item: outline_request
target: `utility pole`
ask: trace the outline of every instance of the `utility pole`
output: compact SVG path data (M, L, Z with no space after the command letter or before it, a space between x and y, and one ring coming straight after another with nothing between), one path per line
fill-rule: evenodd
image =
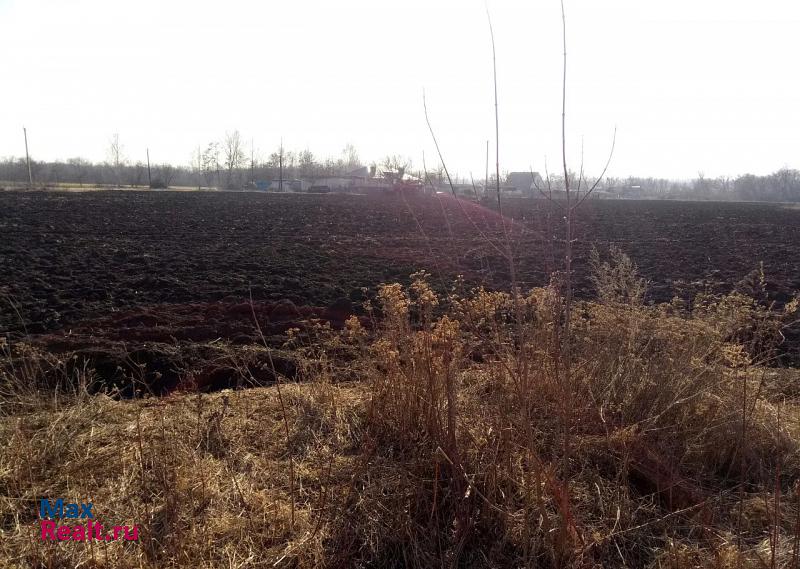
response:
M27 133L25 126L23 129L25 142L26 158L27 166L29 177L29 187L33 187L32 174L28 148Z
M146 149L147 161L148 181L148 185L149 189L152 189L151 169L150 165L149 148Z

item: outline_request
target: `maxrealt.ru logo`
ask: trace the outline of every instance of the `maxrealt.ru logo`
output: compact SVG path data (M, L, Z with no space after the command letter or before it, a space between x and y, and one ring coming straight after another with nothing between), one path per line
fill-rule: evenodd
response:
M122 539L129 541L138 541L138 526L113 526L106 534L102 524L95 521L92 503L78 503L66 502L62 499L53 500L41 499L39 510L42 540L59 541L111 541ZM85 523L74 524L64 523L66 520L78 520L85 521ZM57 523L54 519L58 519L61 523Z

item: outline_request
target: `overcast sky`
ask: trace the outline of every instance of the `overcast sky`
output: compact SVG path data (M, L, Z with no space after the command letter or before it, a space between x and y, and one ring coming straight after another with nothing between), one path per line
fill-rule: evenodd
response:
M264 157L283 141L287 149L310 149L317 157L338 156L346 143L353 143L366 163L394 153L410 156L418 168L424 151L429 167L438 162L424 119L421 93L426 92L430 117L451 171L483 178L486 139L494 146L491 50L484 0L294 0L288 1L116 0L0 0L0 66L4 79L0 99L0 156L24 155L22 127L27 126L32 157L47 160L77 156L104 161L111 133L118 132L128 159L140 161L149 145L152 160L188 164L193 150L236 129ZM769 172L784 166L800 167L800 3L796 0L673 0L665 3L634 0L566 0L568 45L568 155L577 170L583 138L586 171L600 171L616 125L617 145L610 173L680 178ZM558 0L489 0L497 47L501 170L517 170L558 168L560 157L561 24Z

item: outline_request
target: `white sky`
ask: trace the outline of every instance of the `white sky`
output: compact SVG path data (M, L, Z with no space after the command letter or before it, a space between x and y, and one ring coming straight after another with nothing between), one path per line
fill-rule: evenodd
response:
M421 94L425 88L431 118L451 172L483 178L486 140L494 138L490 43L483 0L287 0L283 1L123 0L0 0L0 67L4 79L0 97L0 156L24 155L22 127L27 125L32 157L46 160L80 155L93 160L106 160L109 137L118 131L128 159L142 160L147 145L155 162L188 163L194 149L235 129L264 156L277 147L282 136L287 149L311 149L317 157L338 156L347 142L354 144L366 162L394 153L410 156L418 168L424 150L429 167L437 162L424 119ZM583 136L587 171L598 172L605 160L615 124L619 135L610 174L685 177L768 173L783 166L800 167L800 3L796 0L670 0L566 0L568 35L568 151L575 169L579 166ZM553 172L560 162L561 25L558 0L489 0L497 46L502 170L542 170L545 156Z

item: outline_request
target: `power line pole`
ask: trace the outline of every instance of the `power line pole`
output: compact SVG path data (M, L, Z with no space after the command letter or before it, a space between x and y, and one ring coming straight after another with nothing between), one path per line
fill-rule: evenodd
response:
M151 169L150 165L149 148L146 149L147 160L148 182L148 189L152 189Z
M31 165L29 155L28 147L27 132L25 127L23 127L24 136L25 142L26 160L29 177L29 187L33 187L32 174Z

